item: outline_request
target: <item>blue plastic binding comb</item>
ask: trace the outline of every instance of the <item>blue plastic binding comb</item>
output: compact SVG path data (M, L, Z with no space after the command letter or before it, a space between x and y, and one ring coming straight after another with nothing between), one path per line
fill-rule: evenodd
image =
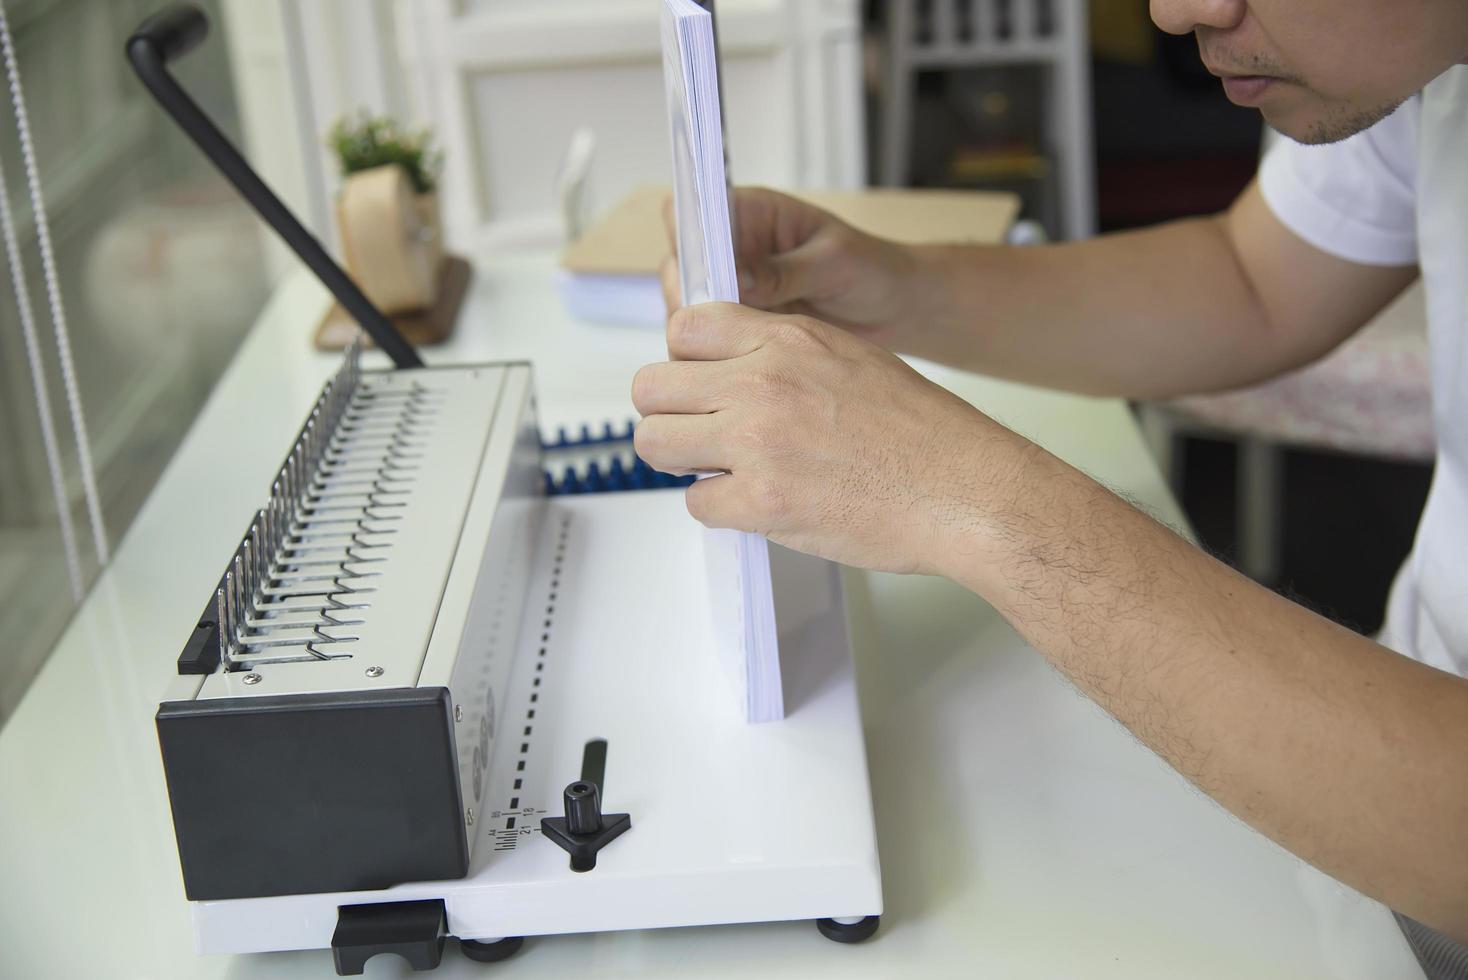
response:
M625 449L613 449L605 468L594 458L578 466L574 461L566 464L559 480L549 468L544 471L546 495L557 495L629 491L688 486L695 480L693 476L677 476L657 471L636 455L631 446L635 423L629 420L621 431L610 422L604 423L600 433L595 435L589 425L581 425L579 435L570 435L566 427L559 427L553 440L542 439L542 449L549 453L570 453L592 449L604 452L609 448L625 445Z

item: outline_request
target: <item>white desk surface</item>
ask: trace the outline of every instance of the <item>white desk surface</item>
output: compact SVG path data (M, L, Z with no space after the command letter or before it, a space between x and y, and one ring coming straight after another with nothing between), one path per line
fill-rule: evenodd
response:
M501 965L474 964L448 948L438 975L449 977L840 977L1394 978L1422 976L1386 910L1305 867L1206 800L1062 680L983 602L942 579L847 573L880 844L886 911L876 940L847 948L822 939L808 922L545 938ZM326 298L319 286L297 274L276 294L43 671L0 736L0 976L19 978L327 977L334 975L329 951L195 958L153 725L153 714L189 627L333 360L305 350ZM427 361L532 359L545 423L629 417L631 371L663 354L659 331L578 324L563 314L552 284L552 258L544 253L496 256L481 264L455 341L425 354ZM1182 520L1123 403L1064 396L935 369L943 383L1177 526ZM406 976L404 961L378 956L367 976ZM248 752L221 746L220 765L249 765Z

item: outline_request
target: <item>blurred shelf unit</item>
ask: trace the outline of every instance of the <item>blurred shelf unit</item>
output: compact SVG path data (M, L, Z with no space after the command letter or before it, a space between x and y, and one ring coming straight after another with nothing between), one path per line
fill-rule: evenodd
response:
M1065 238L1083 238L1095 233L1096 203L1087 8L1085 0L885 0L881 8L884 26L881 40L880 115L876 157L881 184L900 187L915 182L1002 188L1022 193L1028 214L1041 217ZM943 73L942 100L922 98L921 76ZM943 135L939 140L916 141L919 133Z

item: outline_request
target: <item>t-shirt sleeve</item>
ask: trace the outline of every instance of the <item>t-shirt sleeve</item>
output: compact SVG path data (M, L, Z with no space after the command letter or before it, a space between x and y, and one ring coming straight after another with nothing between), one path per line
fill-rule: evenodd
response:
M1259 185L1264 199L1283 224L1311 245L1345 260L1368 265L1410 265L1417 262L1416 195L1418 103L1415 98L1372 127L1345 140L1329 145L1305 145L1280 137L1266 155L1259 170Z

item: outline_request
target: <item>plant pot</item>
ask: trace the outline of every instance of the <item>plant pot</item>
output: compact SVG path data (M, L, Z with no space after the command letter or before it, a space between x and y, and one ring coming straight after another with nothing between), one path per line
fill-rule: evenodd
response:
M416 195L404 170L395 164L348 174L337 202L336 214L346 266L367 297L386 314L421 310L433 305L442 255L441 231L436 194Z
M420 236L423 240L431 268L435 274L435 283L444 257L442 226L438 195L435 190L423 193L415 193L413 198L420 224Z

